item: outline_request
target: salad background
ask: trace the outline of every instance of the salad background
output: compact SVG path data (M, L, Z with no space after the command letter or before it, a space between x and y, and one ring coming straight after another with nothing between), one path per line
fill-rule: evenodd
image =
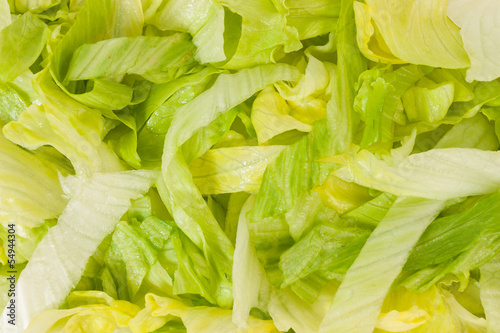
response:
M1 332L247 332L498 332L500 328L500 122L500 5L494 0L362 0L258 0L246 2L229 0L0 0L0 304L3 308ZM16 326L7 323L11 270L16 270ZM8 235L11 224L15 224L15 247Z

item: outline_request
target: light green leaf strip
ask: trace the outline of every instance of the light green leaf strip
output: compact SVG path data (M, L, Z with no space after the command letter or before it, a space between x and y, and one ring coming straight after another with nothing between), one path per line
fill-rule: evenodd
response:
M232 320L240 329L246 329L247 323L251 308L259 308L259 293L263 285L268 290L270 287L264 269L256 257L255 250L250 241L247 214L253 206L255 201L255 195L248 198L240 212L237 230L236 246L234 255L233 268L233 290L234 300Z
M487 323L488 333L496 333L500 332L500 302L499 304L500 296L500 255L498 255L480 268L481 277L480 282L480 296L485 312Z
M460 29L460 34L463 40L465 50L470 57L471 65L467 72L467 81L471 82L472 80L485 81L490 81L495 79L500 76L500 62L498 56L500 48L499 30L500 26L498 20L499 9L497 1L493 0L473 1L475 0L448 0L447 14L451 19Z
M224 39L223 35L225 27L224 20L225 13L222 5L213 0L172 0L161 6L160 10L147 20L162 30L170 30L190 33L193 37L193 42L197 48L195 56L201 63L217 62L225 60L226 56L224 52Z
M500 151L484 151L468 148L447 148L445 149L434 149L421 153L411 155L396 165L380 160L367 150L363 150L354 155L348 154L332 158L332 160L345 166L333 172L336 176L344 180L382 191L402 196L414 196L432 199L444 200L459 197L492 193L500 188L500 175L498 171L500 164Z
M158 184L161 197L179 227L195 244L198 248L202 249L215 275L211 278L216 287L213 291L213 296L219 305L223 307L229 307L232 302L230 280L233 247L231 243L220 228L194 183L183 156L179 148L215 120L250 97L256 92L273 83L280 80L297 80L299 76L299 71L289 65L267 65L244 70L232 75L222 74L210 89L199 95L192 101L178 109L166 135L162 160L162 176ZM194 140L193 150L198 151L198 140ZM214 136L224 135L215 131Z
M355 0L357 22L360 29L358 29L360 47L365 55L371 60L395 63L407 62L419 65L426 65L435 67L454 68L462 68L470 66L470 62L461 40L460 30L446 15L448 1L444 0L437 1L431 0L409 0L405 1L391 0L365 0L366 4Z
M99 111L88 108L67 96L54 82L47 69L36 75L34 85L43 102L44 107L34 104L22 113L19 119L4 126L3 131L6 138L28 149L36 149L44 145L51 145L67 157L72 163L77 174L84 174L89 175L96 171L105 172L124 170L116 154L101 140L104 124L104 119Z
M137 199L140 195L148 190L157 177L157 172L140 170L111 173L96 173L90 178L78 177L69 177L64 180L63 187L67 195L72 197L56 226L52 228L39 244L27 266L22 273L16 285L16 301L24 305L18 308L16 323L17 327L25 328L33 318L43 311L59 307L80 278L90 257L105 237L112 232L115 225L131 205L130 199ZM2 313L2 318L6 318L7 309ZM31 302L34 297L38 302Z
M115 78L125 74L132 74L145 75L160 71L175 70L184 65L194 63L190 55L195 49L188 34L179 33L166 37L155 37L145 36L116 38L98 42L94 44L85 44L77 49L71 60L66 79L71 80L83 80L101 78Z
M14 22L0 32L0 84L11 81L29 68L36 60L42 51L50 35L50 31L46 24L31 13L26 13L21 16Z
M235 74L222 74L210 89L201 94L191 102L187 104L177 111L177 115L172 122L170 129L165 138L163 161L162 170L166 171L170 162L174 157L179 147L185 142L199 129L206 126L218 117L218 115L225 112L243 102L250 97L256 92L261 90L268 85L281 80L290 81L294 81L299 78L300 72L295 68L285 64L277 64L275 65L264 65L248 69L244 69Z
M320 328L320 333L334 333L338 332L349 333L371 333L374 329L385 297L394 281L402 269L409 255L411 250L427 227L445 206L445 202L418 198L402 197L397 199L387 214L370 236L358 257L348 271L336 294L332 305L325 317Z
M0 31L6 27L11 24L11 19L10 8L8 0L0 0Z
M356 27L353 8L353 1L347 0L341 0L341 8L340 17L337 24L338 35L337 44L337 61L338 69L333 88L334 93L327 105L328 130L334 138L337 152L343 152L348 148L352 141L353 135L359 121L356 116L353 105L355 98L354 86L357 81L359 76L367 68L366 60L361 54L356 43Z
M140 36L142 33L143 20L142 7L140 1L134 0L127 1L115 0L90 0L84 2L83 6L77 17L75 22L67 33L57 45L52 62L51 72L57 82L64 82L73 54L83 44L93 43L110 38Z
M0 222L4 227L9 223L14 222L28 228L40 226L46 219L57 217L64 209L66 201L62 196L62 190L59 184L57 169L53 163L37 158L34 154L23 149L7 140L0 134Z
M41 13L45 11L50 8L60 4L62 0L17 0L11 2L16 5L12 7L16 8L16 12L23 13L28 12L37 13Z
M193 179L202 194L210 194L231 193L243 191L250 192L257 191L260 187L263 174L268 164L276 158L285 147L283 146L258 146L254 147L248 146L244 147L223 148L210 150L199 158L193 161L190 165L190 169L193 175Z

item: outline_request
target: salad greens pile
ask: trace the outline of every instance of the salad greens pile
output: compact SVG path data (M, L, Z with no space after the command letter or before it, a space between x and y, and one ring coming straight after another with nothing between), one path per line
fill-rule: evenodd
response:
M0 305L3 309L0 332L187 332L196 333L251 332L341 333L402 332L500 332L500 57L499 3L495 0L141 0L0 0Z

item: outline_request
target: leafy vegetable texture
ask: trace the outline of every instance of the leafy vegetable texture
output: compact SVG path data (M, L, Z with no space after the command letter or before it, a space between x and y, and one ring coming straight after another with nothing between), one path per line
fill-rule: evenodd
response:
M265 333L500 332L500 47L499 2L494 0L251 0L0 0L0 332L176 333Z

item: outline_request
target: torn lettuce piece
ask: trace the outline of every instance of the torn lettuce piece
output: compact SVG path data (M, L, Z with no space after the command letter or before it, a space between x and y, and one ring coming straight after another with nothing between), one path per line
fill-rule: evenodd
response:
M284 279L280 288L284 288L311 274L315 273L328 279L337 278L345 273L354 261L357 255L365 243L370 233L367 229L353 228L344 228L337 226L319 225L314 228L290 248L284 252L281 256L279 265L283 273Z
M12 7L12 12L23 13L29 12L34 13L40 14L45 11L55 6L57 6L63 1L59 0L45 0L41 1L31 0L17 0L13 1L9 1Z
M252 106L251 119L260 145L268 141L275 136L287 131L296 130L307 132L311 131L311 126L296 119L290 115L291 108L283 98L271 87L267 87L259 93Z
M425 290L448 274L454 274L461 283L461 289L465 288L471 270L478 268L492 258L500 249L499 229L496 224L498 214L498 202L500 194L496 192L474 204L471 208L462 212L438 218L425 231L412 251L404 268L410 275L400 282L412 290L419 291Z
M283 146L239 146L241 147L212 149L208 151L189 165L190 170L193 176L193 181L199 189L202 194L212 194L231 193L243 191L250 192L254 192L258 191L266 167L270 163L278 156L285 147Z
M161 73L163 80L169 81L165 78L175 78L187 70L195 62L190 55L195 48L190 39L189 35L180 33L165 37L150 37L146 36L115 38L98 42L94 44L85 44L79 47L72 56L66 77L67 81L106 78L118 78L126 74L135 74L140 75L155 82L155 76Z
M63 186L66 194L72 198L65 209L63 214L59 217L57 226L53 227L39 244L31 259L19 278L16 287L18 301L28 305L18 311L16 324L25 329L33 318L42 312L59 307L80 278L84 271L86 263L102 241L112 230L121 217L131 205L130 200L135 199L148 190L158 176L157 172L140 170L111 173L95 173L91 178L70 176L64 180ZM39 302L31 303L27 300L36 295ZM8 325L3 320L2 325Z
M473 91L475 86L478 82L475 81L471 82L466 82L466 75L465 70L461 69L451 69L435 68L431 73L427 75L428 78L438 83L449 82L453 82L454 86L454 102L466 102L472 100L474 97L474 93Z
M395 128L396 124L404 125L408 121L404 113L402 98L409 89L413 87L416 82L432 71L432 68L424 66L407 65L391 71L389 67L371 69L364 72L360 75L358 83L357 93L354 104L354 108L360 115L362 120L365 124L362 137L360 143L360 147L366 147L375 143L392 143L395 139Z
M300 40L311 38L323 35L328 33L335 29L334 25L340 14L340 1L338 0L333 1L317 0L313 1L299 0L285 0L283 3L288 12L286 19L287 19L287 24L296 28L299 35Z
M488 331L495 332L498 328L500 324L500 308L497 301L500 296L500 279L498 276L498 272L500 268L499 254L480 268L481 275L480 284L480 293L481 301L484 307L487 323Z
M472 148L495 151L499 149L499 140L495 132L495 128L491 122L482 114L478 114L471 118L466 118L454 126L442 136L433 148L450 148L454 147L461 148Z
M231 321L232 315L232 311L215 307L201 306L191 306L180 301L171 298L158 296L154 294L148 294L145 299L146 303L144 308L129 322L128 326L134 331L152 331L164 326L168 329L168 323L173 320L180 319L185 326L188 332L194 332L207 333L214 332L229 333L238 332L238 326ZM271 321L250 317L247 328L247 332L252 333L277 333L279 332Z
M410 155L399 162L379 159L373 154L366 150L362 150L358 153L350 153L334 157L330 160L343 166L334 172L334 175L348 182L354 182L360 185L401 196L412 196L442 200L468 196L493 193L500 188L500 179L497 179L496 170L500 162L500 154L496 151L485 151L469 148L448 148L444 149L433 149L422 153Z
M467 81L472 82L473 80L482 81L490 81L500 77L500 63L497 59L496 54L500 48L500 44L498 40L499 32L496 26L495 16L498 10L497 4L494 0L482 1L480 4L470 0L448 0L447 14L452 21L460 28L460 34L471 63L470 67L467 71Z
M78 175L82 174L89 175L96 171L118 171L124 168L116 155L102 140L105 120L99 111L87 107L68 96L56 85L47 69L36 75L34 85L41 98L43 106L33 104L23 112L17 121L11 122L4 126L3 131L5 137L25 148L33 150L45 145L49 145L55 148L69 159Z
M288 288L281 290L272 288L268 309L276 327L285 332L291 329L298 333L307 333L312 331L310 330L318 331L322 320L327 312L338 286L337 281L332 281L323 288L318 298L312 303L306 302L297 296L293 291Z
M108 249L104 256L104 261L109 270L112 277L115 282L117 294L119 299L134 301L145 296L144 288L148 281L152 278L151 274L156 274L156 282L158 290L148 288L146 292L156 291L166 295L173 296L172 287L173 283L171 278L158 261L158 248L151 246L148 238L144 237L141 231L134 228L123 222L119 222L116 226L111 238L111 241ZM148 228L151 220L146 220L141 225L141 229ZM167 239L169 234L162 236Z
M252 308L266 309L269 296L270 285L268 281L264 270L256 256L255 250L250 241L248 226L248 213L255 202L255 196L250 196L245 202L239 213L234 257L233 264L233 290L234 300L232 320L240 329L246 329L248 325L248 321Z
M206 86L219 71L211 67L208 67L194 74L183 76L170 82L153 86L150 94L146 100L134 108L137 127L139 130L137 136L137 153L139 156L141 166L147 168L159 167L161 163L161 159L165 136L169 128L176 110L193 99L205 90ZM121 135L120 131L125 127L120 127L110 133L110 139L117 135ZM117 146L124 149L132 149L126 142L118 141Z
M220 62L226 60L224 35L225 29L225 11L222 5L215 1L211 0L193 0L187 1L174 0L160 6L158 2L159 7L154 15L147 19L147 22L153 24L161 30L169 30L187 32L193 37L193 42L196 47L195 56L200 63L211 63ZM150 10L155 7L150 7Z
M45 23L29 12L22 15L7 27L0 31L0 86L14 79L29 68L37 59L41 53L50 35L50 30Z
M265 0L259 0L250 5L233 0L224 0L218 2L242 17L241 30L241 35L237 46L233 56L229 61L223 64L223 68L234 69L250 68L257 65L269 64L275 62L288 53L299 50L302 46L299 37L298 32L296 28L287 24L287 13L285 7L282 3Z
M346 332L372 332L375 327L384 299L394 281L403 267L413 247L417 242L420 236L445 206L445 201L406 197L400 197L395 202L386 215L369 237L361 252L347 272L335 296L332 304L321 324L319 332L341 331ZM391 247L387 247L388 243L392 243Z
M162 159L162 176L158 183L159 193L178 226L202 253L208 265L212 287L209 291L212 300L222 307L230 307L232 302L231 276L233 246L221 229L195 185L186 163L201 155L224 136L229 128L224 131L224 126L211 127L211 123L223 115L230 114L230 110L270 84L282 80L295 80L299 74L295 69L287 65L268 65L240 71L235 74L221 74L210 89L201 94L178 110L166 135ZM222 122L229 124L233 121L229 117Z
M447 0L435 1L431 0L421 1L414 0L403 2L392 0L382 3L372 0L367 0L365 4L355 0L354 5L356 16L358 44L362 53L369 59L376 62L381 61L385 63L410 63L435 67L452 68L464 68L470 66L470 60L463 46L459 28L447 17Z
M0 222L4 228L11 222L28 229L38 227L44 224L45 220L56 218L62 213L67 202L63 195L63 191L59 183L58 172L67 175L68 171L60 167L49 159L38 156L34 153L23 149L9 141L0 134L0 200L2 207L0 214Z
M412 122L422 121L430 123L436 123L442 120L445 116L454 99L454 86L453 82L445 82L438 84L427 78L423 78L417 82L415 86L409 88L402 96L402 100L405 111L409 121Z
M129 37L140 36L142 32L144 20L141 3L134 1L119 1L113 0L97 1L92 0L85 1L75 21L69 30L62 38L55 48L50 71L59 85L66 77L70 64L71 59L75 51L83 44L91 44L103 40L120 37Z
M10 11L10 8L8 0L3 0L1 1L0 2L0 31L12 23Z

